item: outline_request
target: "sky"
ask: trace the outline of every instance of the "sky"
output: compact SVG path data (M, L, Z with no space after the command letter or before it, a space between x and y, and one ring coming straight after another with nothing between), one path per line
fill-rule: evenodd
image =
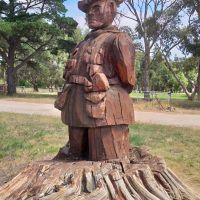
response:
M65 3L66 8L68 9L67 16L71 17L77 21L79 25L78 26L80 27L83 32L88 29L85 19L85 13L84 13L78 9L78 0L67 0ZM120 21L120 26L125 26L127 25L133 29L135 29L134 28L136 24L134 21L124 17L122 17ZM123 2L117 10L128 16L130 15L131 17L130 11L129 11L124 3ZM172 52L172 57L177 57L175 56L182 57L183 57L182 53L177 49L173 49Z
M66 8L68 9L67 16L74 18L78 23L80 28L83 29L87 29L87 25L85 19L85 13L84 13L78 9L77 3L78 5L78 0L67 0L65 3ZM121 26L129 24L128 25L133 28L134 28L135 24L133 21L123 17L121 21L120 20L120 24ZM124 13L128 14L126 13L128 12L124 4L122 4L118 9Z
M67 16L74 18L79 24L79 27L82 28L86 28L85 15L82 11L79 10L77 4L78 4L78 0L67 0L65 3L65 7L68 9Z

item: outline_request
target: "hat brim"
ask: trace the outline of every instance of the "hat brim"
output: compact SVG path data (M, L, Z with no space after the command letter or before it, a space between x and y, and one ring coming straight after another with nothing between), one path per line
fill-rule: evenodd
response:
M79 1L78 4L78 8L82 11L86 13L88 11L89 7L89 3L85 3L84 1Z
M82 11L86 13L87 13L88 9L89 9L89 5L94 1L96 0L91 0L86 2L83 0L81 1L79 1L78 4L78 8ZM123 3L124 0L115 0L118 6L119 5L122 3Z

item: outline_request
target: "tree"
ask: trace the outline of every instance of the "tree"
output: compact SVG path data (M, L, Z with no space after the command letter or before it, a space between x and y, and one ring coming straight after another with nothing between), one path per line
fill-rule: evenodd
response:
M199 20L200 18L200 1L198 0L183 0L183 4L184 4L186 8L190 9L191 10L189 11L194 13L196 10L197 15L198 13Z
M0 59L0 84L1 82L5 83L5 64L2 59L1 61Z
M86 35L85 33L82 33L81 29L78 27L74 32L73 36L72 34L73 41L77 44L78 44L82 41L83 41Z
M196 93L198 94L198 98L200 101L200 42L200 19L197 14L195 7L191 10L191 4L189 8L185 5L185 10L187 14L185 17L186 21L188 18L188 22L184 27L177 23L170 27L170 31L165 31L160 40L160 44L159 48L162 51L166 66L171 72L180 85L182 89L186 94L189 100L194 100ZM174 48L178 48L182 53L186 57L183 59L177 59L173 61L171 56L171 52ZM177 71L182 70L182 76L178 76ZM193 76L191 76L191 71L193 71Z
M157 91L172 91L177 92L181 90L181 88L177 81L176 80L166 67L164 62L162 58L162 52L160 52L156 54L155 58L152 63L152 66L150 72L150 83L152 90ZM182 71L178 71L180 72L176 72L181 76Z
M18 71L17 78L17 83L22 86L33 86L34 90L38 92L38 87L50 88L48 89L53 92L53 88L61 88L64 82L64 79L62 78L63 74L64 67L69 55L68 51L70 51L70 48L73 48L75 44L79 43L84 37L84 33L83 35L80 29L81 28L77 28L71 37L66 36L67 42L73 46L69 45L65 46L65 40L62 45L62 46L57 47L52 50L47 50L43 52L40 53L37 57L38 58L33 58L23 67Z
M72 18L65 17L66 10L63 4L64 0L39 0L35 1L31 0L24 1L16 0L8 0L10 1L0 0L0 55L5 63L7 75L8 93L9 95L13 95L16 91L16 77L17 71L28 63L31 59L36 57L40 52L45 51L52 48L52 44L54 48L58 48L64 44L67 45L69 44L62 38L66 34L72 34L77 24ZM70 43L71 47L73 45Z
M144 46L143 50L145 55L143 68L144 70L143 74L144 74L143 84L144 88L143 89L147 94L146 98L149 98L148 92L150 89L150 68L153 58L151 58L151 54L155 47L160 37L166 29L168 29L169 24L175 20L179 20L178 13L181 11L182 7L179 1L175 0L170 1L166 0L130 0L126 0L125 2L132 16L128 18L131 19L138 24L135 29L137 33L139 38L141 39Z
M39 87L47 88L51 91L53 91L53 88L57 88L62 87L64 81L62 77L64 68L64 64L66 61L68 57L67 53L62 52L60 51L57 55L53 55L50 51L44 51L46 52L42 52L42 54L38 55L37 59L32 59L24 66L19 70L17 76L18 84L22 86L30 85L33 86L34 91L37 92L39 89Z

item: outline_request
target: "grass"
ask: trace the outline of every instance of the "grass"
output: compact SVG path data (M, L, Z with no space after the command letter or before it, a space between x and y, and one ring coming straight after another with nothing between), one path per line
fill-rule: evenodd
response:
M33 103L40 103L53 104L55 100L57 95L54 93L25 93L27 94L23 93L20 93L16 94L12 96L8 96L0 94L0 99L2 99L10 101L26 102Z
M158 155L164 158L167 163L168 167L175 171L186 183L192 187L197 191L200 192L200 173L199 175L200 167L200 154L199 156L200 148L200 129L195 129L183 128L170 126L154 125L141 124L137 124L129 128L131 133L130 138L131 143L137 146L141 146L143 145L148 146L150 150L153 154Z
M187 97L185 93L172 93L172 97L171 95L172 100L187 100ZM168 100L169 97L168 92L156 92L157 96L160 100ZM142 99L144 98L144 94L142 93L136 92L134 91L129 95L133 98L138 99ZM155 94L153 97L154 98L155 98ZM152 95L150 96L152 97Z
M21 154L27 154L30 159L35 159L40 156L44 153L54 153L58 150L56 148L60 147L63 137L66 137L66 129L60 121L60 120L50 117L22 115L23 114L0 113L0 154L1 154L0 158L3 158L7 156L21 157ZM68 139L66 138L65 141ZM55 151L52 150L55 149Z
M64 145L68 139L66 126L63 125L59 119L51 117L46 117L40 116L16 114L6 113L0 113L0 176L0 183L5 181L17 173L22 169L24 165L34 160L52 158L58 151L58 149Z
M24 166L26 164L34 160L52 158L65 143L68 139L66 126L61 123L60 119L52 117L29 115L22 114L0 113L0 169L1 167L0 176L0 184L17 174ZM197 129L193 129L158 125L136 124L131 126L130 127L130 141L133 145L140 146L144 145L149 147L151 152L164 158L170 168L176 172L183 180L197 191L200 191L200 158L199 154L200 150L200 131Z

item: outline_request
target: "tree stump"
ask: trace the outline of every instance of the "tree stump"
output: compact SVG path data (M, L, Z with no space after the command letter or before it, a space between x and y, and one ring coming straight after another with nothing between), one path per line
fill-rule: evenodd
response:
M12 180L0 188L0 200L62 200L66 199L81 200L126 200L192 200L200 200L200 197L196 196L190 189L181 182L171 170L167 168L164 161L158 157L150 155L145 149L135 148L130 149L130 156L128 160L112 160L97 162L76 160L72 160L71 158L64 160L40 161L29 165L18 175Z

